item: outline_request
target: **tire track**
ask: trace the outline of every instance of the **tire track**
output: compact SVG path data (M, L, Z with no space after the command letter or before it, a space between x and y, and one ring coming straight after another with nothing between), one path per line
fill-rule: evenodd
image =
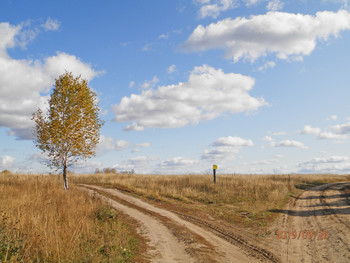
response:
M136 209L126 206L107 197L96 192L89 187L89 188L84 187L84 190L89 192L97 196L117 210L130 216L140 222L138 229L139 234L145 236L148 241L148 246L150 247L150 251L148 253L151 258L151 262L155 262L159 263L166 262L197 262L192 258L185 251L186 247L176 239L166 227L157 220L146 214Z
M219 262L280 262L278 258L274 256L271 252L248 243L245 239L236 234L225 231L217 226L202 220L177 212L173 212L154 206L139 199L123 193L116 189L113 189L89 185L81 185L86 188L101 191L122 200L127 206L134 207L138 210L146 213L150 213L159 219L164 217L169 220L184 227L189 231L199 236L207 242L208 242L213 246L217 256L216 261Z
M193 222L198 225L208 228L214 233L221 238L229 242L234 245L239 247L244 250L252 256L264 262L275 262L277 263L281 261L273 254L265 249L260 248L252 244L248 243L245 239L238 235L231 232L226 231L215 225L199 219L194 217L177 212L173 212L188 220Z
M342 183L338 183L336 184L321 186L317 189L321 192L319 200L319 207L324 211L323 215L314 217L315 220L320 227L320 229L328 230L331 235L329 242L331 242L324 247L324 252L323 259L335 262L350 262L350 256L348 252L350 251L350 237L346 234L349 233L350 225L349 219L350 211L346 212L346 208L350 208L348 202L343 198L347 196L343 190L346 184ZM344 211L345 214L338 212L339 210Z
M280 257L283 262L343 262L345 263L350 262L350 207L348 199L350 195L344 191L350 187L350 183L339 183L327 184L314 187L303 192L287 205L285 209L277 211L284 214L277 220L272 229L273 232L278 231L296 231L299 235L305 231L312 231L312 233L306 233L304 237L299 238L287 238L276 240L275 236L273 248L280 251Z

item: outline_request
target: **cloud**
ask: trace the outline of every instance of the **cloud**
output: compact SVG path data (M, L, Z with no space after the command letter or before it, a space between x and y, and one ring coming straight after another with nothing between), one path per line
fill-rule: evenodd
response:
M159 159L158 157L152 156L138 156L136 157L130 158L130 159L126 161L126 163L136 165L140 163L146 163L150 161L155 161Z
M175 157L173 158L160 161L162 162L158 165L159 167L157 168L163 172L171 172L169 173L179 172L180 169L183 173L184 172L189 170L200 161L196 160L195 160L183 157Z
M9 48L13 48L19 45L17 38L21 33L22 25L15 26L5 23L0 23L0 127L10 128L8 135L16 136L20 139L32 139L32 128L31 113L35 111L39 107L43 109L47 107L48 95L46 95L54 83L54 79L63 74L65 70L71 71L76 75L82 74L82 77L90 80L100 73L93 70L90 64L85 63L73 55L59 52L55 55L42 60L14 59L10 57L7 51Z
M158 39L168 39L169 38L169 34L162 34L158 36Z
M32 21L28 20L24 22L22 22L16 26L11 25L5 22L1 23L0 21L0 28L1 36L2 40L0 40L0 51L2 56L7 55L6 49L15 47L16 46L20 47L24 49L28 43L35 39L38 34L42 33L42 28L45 31L53 30L57 30L60 24L58 20L54 20L49 17L46 22L40 26L36 25L32 25Z
M171 31L176 34L181 34L182 33L182 29L178 29Z
M156 51L153 49L153 45L155 44L151 43L149 43L145 45L142 49L142 51L146 52L149 51Z
M111 137L105 137L105 136L101 134L99 143L97 146L97 152L99 153L103 153L107 151L119 151L124 150L130 147L131 145L130 143L124 140L118 140L117 142Z
M266 7L267 10L272 11L277 11L282 9L284 5L283 2L282 2L279 0L271 0L273 1L269 1Z
M336 132L336 133L345 135L346 134L350 134L350 122L346 124L336 125L331 128Z
M165 128L172 128L185 126L191 124L196 124L201 121L213 119L227 112L232 114L242 112L252 111L268 104L261 98L255 98L249 95L249 90L251 90L254 84L254 79L250 77L239 74L229 73L225 73L220 69L216 69L206 65L194 68L190 75L188 81L168 86L160 86L156 90L148 89L143 90L141 94L133 94L129 97L123 97L119 105L113 105L112 109L115 115L114 121L123 122L134 122L123 130L141 130L152 127Z
M245 6L249 7L253 6L262 1L263 0L243 0L243 2L247 5Z
M328 118L325 120L337 120L338 116L337 118L337 115L333 115Z
M30 155L27 159L27 160L31 162L36 161L43 164L48 165L51 159L50 159L49 155L45 152L46 153L42 152L37 152L35 153Z
M331 36L337 37L340 31L350 29L350 13L345 10L339 10L337 13L328 11L318 12L315 16L282 12L269 12L263 15L256 15L248 18L240 17L233 19L230 18L213 23L205 27L199 24L182 46L183 51L193 52L204 51L210 49L223 49L226 51L225 58L232 59L236 62L242 59L248 59L254 62L257 58L271 54L275 54L280 59L291 59L295 58L302 59L303 56L311 54L319 40L326 40Z
M338 3L342 4L342 8L346 9L350 6L348 4L349 0L322 0L325 2L329 2Z
M273 68L275 67L276 63L272 61L269 61L267 62L262 66L257 69L260 71L264 71L268 69Z
M137 144L136 143L135 147L150 147L150 143L146 142L145 143Z
M154 87L159 81L159 80L157 76L154 76L152 80L148 80L143 83L141 87L143 89L149 89Z
M87 63L83 63L80 59L73 55L68 54L63 52L57 52L55 56L52 56L45 59L45 63L43 66L46 73L53 77L57 77L65 72L65 70L70 71L76 75L82 75L82 78L90 80L100 74L105 73L102 71L97 72L91 68L91 64Z
M222 12L233 8L238 7L237 1L235 0L211 0L205 1L201 0L197 0L194 2L201 6L199 12L200 19L201 18L209 17L216 18Z
M280 131L282 132L277 132L271 134L274 136L282 136L288 134L286 132Z
M330 132L322 132L317 135L317 138L322 139L327 139L338 140L342 140L347 138L347 136L343 134L337 134Z
M300 168L300 172L319 173L349 173L350 171L350 161L349 157L343 156L329 156L331 157L319 158L313 158L312 160L305 162L300 163L296 166Z
M330 132L322 132L320 128L312 127L310 125L306 125L302 131L301 130L300 134L304 134L315 135L319 139L327 139L338 140L342 140L347 138L347 136L341 132L339 132L337 132L341 134L338 134ZM342 127L344 127L345 126L338 125L333 127L334 130L339 130L341 131Z
M315 164L324 163L339 163L347 161L349 161L349 158L344 156L330 156L332 157L320 158L314 158L310 161L306 162L307 163Z
M274 142L273 138L269 136L266 136L262 139L265 141L270 142Z
M132 88L135 84L135 82L134 81L130 81L129 84L129 88Z
M211 144L215 147L236 147L249 146L253 146L253 142L250 140L246 140L239 137L235 137L230 136L226 137L222 137L218 138L214 143Z
M21 26L19 25L15 26L11 25L8 23L0 23L0 57L8 57L6 50L9 48L13 48L16 44L16 40L15 36L18 35L21 29Z
M13 164L15 160L15 158L7 155L6 155L0 157L0 165L1 169L9 168L12 167Z
M60 26L60 22L58 20L52 19L49 17L44 24L40 25L44 28L45 31L54 31L58 30Z
M126 131L143 131L144 129L144 127L139 125L138 123L134 122L131 124L126 126L123 130Z
M132 152L139 152L140 150L140 148L149 148L151 146L150 143L146 142L145 143L137 144L134 145L134 148Z
M281 158L285 157L282 155L277 155L273 157L273 158L265 160L256 161L249 163L250 167L252 165L267 165L279 162Z
M144 174L144 173L148 173L151 171L152 163L153 162L157 161L159 158L155 156L137 156L124 161L120 164L117 164L112 167L118 169L116 170L129 171L133 170L137 173Z
M321 129L319 128L314 128L309 125L305 125L303 129L300 133L303 134L307 134L318 135L321 131Z
M248 146L252 146L254 145L252 140L248 140L237 137L227 136L229 137L221 137L211 144L212 148L211 150L205 150L203 156L202 154L202 159L205 159L214 161L218 162L219 161L226 161L227 159L231 159L236 154L244 147Z
M170 74L176 71L176 66L177 65L173 64L167 68L167 72Z
M298 141L292 140L284 140L277 143L275 143L274 142L273 147L294 147L302 149L307 149L307 147L302 143Z
M91 174L95 172L96 168L102 170L102 162L90 160L85 160L87 161L82 160L77 163L74 164L68 169L74 173L85 174Z

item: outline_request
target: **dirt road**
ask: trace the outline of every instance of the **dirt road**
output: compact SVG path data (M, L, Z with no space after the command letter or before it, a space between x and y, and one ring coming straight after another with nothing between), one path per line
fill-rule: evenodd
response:
M298 196L294 196L288 206L282 210L274 211L282 214L281 215L270 230L277 235L271 238L271 248L283 262L342 262L346 263L350 262L350 183L336 183L317 186L305 191Z
M96 194L118 210L134 218L140 222L139 232L149 240L150 249L149 254L151 262L243 262L261 262L247 253L217 235L211 231L181 218L175 213L154 206L139 199L123 193L115 189L111 189L95 186L84 185L85 189L89 189L88 191L93 192L100 191Z
M190 216L160 208L118 190L94 186L84 185L90 191L95 193L99 192L99 196L118 210L134 218L140 222L139 232L149 240L148 245L150 247L148 255L151 262L298 262L333 262L346 263L350 262L350 183L335 183L317 186L302 192L299 196L294 196L283 210L274 210L280 215L270 229L271 235L266 239L256 242L242 238L240 234L223 231L220 227ZM261 242L266 244L265 249L261 249Z

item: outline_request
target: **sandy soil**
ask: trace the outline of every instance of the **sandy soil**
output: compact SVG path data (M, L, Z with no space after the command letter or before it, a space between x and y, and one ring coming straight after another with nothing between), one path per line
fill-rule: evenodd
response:
M185 220L184 220L174 213L154 206L139 199L123 193L115 189L111 189L95 186L87 186L90 190L88 191L99 190L115 196L123 202L118 202L104 195L97 194L118 210L134 218L140 222L139 232L149 240L151 262L241 262L259 262L254 258L250 257L239 248L235 246L206 229ZM183 242L180 234L174 235L174 231L172 231L168 228L169 224L165 224L165 220L170 221L186 229L185 233L190 232L201 238L196 240L196 242ZM195 246L198 247L208 248L209 253L206 259L196 257L191 251ZM211 251L208 247L208 244L213 248Z
M243 242L229 242L230 233L239 234L236 240L240 241L242 235L234 231L226 234L217 230L216 234L203 223L195 224L189 219L162 208L157 207L139 199L123 193L116 189L112 189L95 186L86 186L92 191L102 191L103 195L98 195L120 211L134 218L140 222L139 232L148 240L150 262L258 262L258 258L264 262L333 262L346 263L350 262L350 182L347 183L336 183L317 186L304 191L297 196L293 196L287 206L282 210L275 210L279 215L270 229L271 235L261 240L242 240ZM218 231L224 235L218 236ZM265 252L271 254L264 256ZM108 195L113 196L112 200ZM255 258L251 255L255 253Z
M282 214L281 215L270 230L276 234L271 239L270 246L272 251L280 258L282 262L342 262L346 263L350 262L350 183L335 183L317 186L305 191L298 196L293 196L291 201L285 209L274 211Z

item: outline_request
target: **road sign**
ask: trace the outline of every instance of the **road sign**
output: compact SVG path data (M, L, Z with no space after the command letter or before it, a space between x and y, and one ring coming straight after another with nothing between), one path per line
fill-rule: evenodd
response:
M214 185L216 182L216 173L217 165L213 165L213 173Z

